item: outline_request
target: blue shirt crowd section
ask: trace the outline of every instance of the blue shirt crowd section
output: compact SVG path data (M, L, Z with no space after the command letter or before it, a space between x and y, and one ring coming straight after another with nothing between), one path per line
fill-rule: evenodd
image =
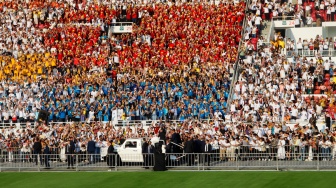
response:
M22 120L21 114L18 105L10 102L13 99L26 95L27 91L30 99L23 103L23 110L26 114L35 113L38 118L38 110L44 110L49 112L49 121L57 122L76 121L111 121L118 117L112 113L116 110L123 113L118 115L123 120L178 120L182 121L189 118L204 119L214 118L215 111L224 118L227 105L227 100L229 95L230 83L229 75L225 69L221 69L215 70L213 76L205 77L204 74L210 74L205 68L201 74L191 72L191 74L183 78L181 82L175 80L174 82L166 81L172 79L171 75L155 76L142 79L134 79L138 76L129 76L121 73L114 79L110 77L102 81L91 83L69 84L56 82L48 85L45 81L40 81L32 87L30 84L19 86L12 92L7 89L1 95L1 105L5 111L10 109L11 113L10 116L16 116ZM226 75L216 79L219 74Z

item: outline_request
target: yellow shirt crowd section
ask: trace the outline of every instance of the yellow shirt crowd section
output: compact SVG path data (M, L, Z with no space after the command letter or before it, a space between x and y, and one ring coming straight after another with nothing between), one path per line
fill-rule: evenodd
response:
M0 55L0 80L9 79L19 82L24 79L28 79L32 81L36 80L37 76L45 77L46 71L51 71L50 67L51 68L56 66L57 62L56 58L49 53L43 54L32 54L20 55L16 60L14 57L8 56Z

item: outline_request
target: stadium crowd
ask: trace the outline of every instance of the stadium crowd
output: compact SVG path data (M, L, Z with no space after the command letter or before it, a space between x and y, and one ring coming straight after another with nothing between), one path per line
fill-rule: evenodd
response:
M321 26L321 22L328 21L335 21L335 1L318 1L320 0L312 1L305 1L299 0L294 2L292 1L270 1L266 0L264 1L253 1L249 4L249 8L255 15L259 15L262 19L266 21L270 21L273 19L277 20L282 19L290 19L294 21L295 27L300 27L307 26L312 27L314 22L314 24Z
M336 151L335 136L330 123L319 132L316 126L316 118L326 114L326 120L332 118L335 112L335 99L331 95L335 86L333 62L321 59L317 51L315 59L309 60L305 57L298 56L290 63L278 48L286 46L278 45L269 53L260 45L253 43L251 39L258 40L262 27L262 16L269 20L266 8L261 12L261 6L250 6L246 28L242 29L242 22L245 16L245 3L237 1L222 3L218 1L200 2L171 1L156 3L151 1L132 3L127 3L104 1L60 1L51 2L37 1L3 1L0 6L2 20L0 47L2 53L0 75L2 82L0 88L0 100L1 118L4 123L26 123L26 127L21 129L12 126L2 129L0 137L1 152L7 161L30 160L32 154L40 154L43 150L35 143L41 143L50 147L55 159L65 160L64 155L69 140L74 139L76 145L74 149L76 153L94 153L100 155L102 148L106 148L111 140L116 144L122 144L125 138L162 136L162 139L182 145L191 140L196 146L199 140L208 140L212 145L214 152L220 153L220 160L235 160L239 153L240 160L249 159L272 160L276 156L280 159L315 160L320 152L323 160L333 159ZM128 127L114 127L109 123L117 118L112 112L117 109L123 109L122 120L157 120L147 130L142 126ZM120 21L133 22L133 34L113 35L111 27ZM36 123L31 127L30 122L36 122L40 110L49 111L48 121L61 123L42 124ZM309 125L302 127L296 125L291 129L281 122L298 119L309 121ZM236 83L231 83L238 54L241 73ZM233 102L228 106L229 89L232 84L234 89ZM88 151L88 142L94 140L94 151ZM197 146L184 152L203 152ZM212 119L212 123L190 120L191 119ZM237 49L242 36L244 41L241 49ZM323 93L329 97L308 96ZM223 122L224 117L228 117L230 123ZM170 152L181 152L175 147ZM254 5L262 3L253 0ZM179 120L173 124L170 120ZM250 152L254 155L243 155Z
M219 109L224 113L230 82L229 78L233 71L233 65L236 60L242 21L244 17L244 3L226 4L198 3L194 5L180 2L172 3L143 3L135 4L127 3L120 7L118 3L103 5L86 2L73 4L60 1L45 4L38 1L23 2L18 4L5 2L1 11L8 22L1 27L6 36L13 35L2 40L2 67L0 76L3 81L0 91L3 122L16 121L23 122L33 120L39 110L48 110L50 115L49 121L112 120L112 109L118 107L124 110L126 118L133 120L138 119L165 119L169 117L181 120L191 116L209 117L210 112ZM132 34L110 35L113 22L122 20L126 21L134 21ZM73 15L85 15L85 19ZM134 15L131 20L129 14ZM137 20L136 15L142 18ZM194 18L196 22L189 21Z
M162 121L154 123L146 129L140 123L135 126L115 127L110 124L106 124L99 122L88 124L75 123L73 124L55 124L51 127L43 125L39 125L35 127L29 126L23 129L17 129L13 127L2 129L0 142L1 144L1 162L35 162L37 165L37 154L47 154L50 161L66 161L68 155L78 155L79 162L98 162L108 155L107 148L111 140L113 147L123 144L127 138L145 138L149 141L155 137L162 139L166 139L166 153L205 153L202 143L208 142L211 146L211 151L208 152L213 155L215 160L227 161L244 160L300 160L305 161L318 160L335 160L336 149L335 136L335 132L326 129L320 132L309 128L309 125L301 127L297 124L292 128L278 124L246 123L236 122L224 123L218 120L212 122L192 120L180 122L168 122ZM74 143L72 152L67 151L71 140ZM43 150L48 145L48 154ZM95 156L92 160L91 156Z
M2 130L1 136L2 150L15 158L18 152L22 153L29 152L34 142L41 138L52 147L60 147L70 136L80 139L73 131L77 126L59 124L55 127L48 128L44 125L29 127L30 123L37 122L40 110L45 110L49 112L48 122L73 122L112 121L118 118L112 113L116 109L123 109L122 120L160 120L173 119L182 121L190 117L201 118L211 118L215 115L224 116L234 64L237 59L237 52L244 15L245 3L240 1L222 3L216 2L197 2L173 1L161 2L147 1L143 2L79 1L58 1L2 1L0 7L2 25L0 77L2 81L0 89L0 98L1 118L4 124L13 123L27 124L26 129L7 128ZM105 138L91 126L82 134L87 134L92 131L96 133L83 138L86 143L89 138L110 140L120 136L119 132L112 133L108 127L104 127ZM112 27L119 21L133 22L131 34L112 35ZM103 128L97 124L97 130ZM15 161L10 156L8 161ZM42 151L33 151L34 154Z

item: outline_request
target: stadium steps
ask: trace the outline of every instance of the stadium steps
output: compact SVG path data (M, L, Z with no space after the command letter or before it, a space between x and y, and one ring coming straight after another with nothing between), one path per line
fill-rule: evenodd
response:
M261 36L263 36L264 40L267 41L267 38L271 28L271 23L273 22L269 21L268 22L264 22L263 25L264 25L263 29L261 33Z

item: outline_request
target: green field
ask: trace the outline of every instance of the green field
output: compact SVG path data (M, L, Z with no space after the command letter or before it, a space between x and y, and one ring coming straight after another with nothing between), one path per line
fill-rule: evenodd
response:
M297 188L308 188L312 187L323 188L329 188L335 186L335 180L336 172L174 172L169 171L165 172L45 172L35 172L31 173L25 172L18 173L0 172L0 188L15 188L19 187L26 188L58 188L73 187L87 188L120 187L157 187L155 188L168 187L172 188L179 187L203 187L201 188L210 187L212 188L217 187L238 187L242 188L249 187L264 188L262 187L277 188L275 187L284 188L290 187Z

